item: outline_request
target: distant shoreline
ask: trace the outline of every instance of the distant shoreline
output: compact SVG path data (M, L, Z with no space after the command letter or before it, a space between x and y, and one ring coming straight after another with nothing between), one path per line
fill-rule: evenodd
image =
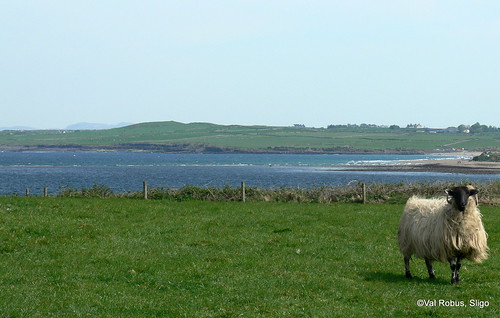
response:
M92 146L67 144L65 145L6 145L0 146L0 152L146 152L169 153L195 153L218 154L345 154L362 155L383 154L406 155L446 155L470 157L482 154L480 152L455 151L457 152L428 151L412 149L404 150L385 149L387 150L347 149L342 147L328 148L310 148L288 147L272 147L257 149L242 149L192 144L128 144L112 145Z

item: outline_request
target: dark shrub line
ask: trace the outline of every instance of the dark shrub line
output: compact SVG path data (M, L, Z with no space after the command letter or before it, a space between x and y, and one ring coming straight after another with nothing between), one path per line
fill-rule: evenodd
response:
M316 203L358 203L363 202L362 191L362 183L353 185L343 186L315 186L311 188L284 187L274 188L264 188L245 186L246 202L293 202ZM426 197L446 195L444 190L457 184L456 183L444 182L434 182L402 183L386 184L374 183L366 184L366 202L373 203L393 203L398 204L403 203L411 196L415 194ZM190 200L230 202L235 201L242 201L242 188L227 185L221 188L210 187L186 186L178 189L168 188L149 188L147 199L159 200L186 201ZM140 199L144 197L143 192L114 193L111 188L104 185L96 184L89 188L78 189L63 187L58 195L62 197L133 198ZM471 184L480 189L480 203L488 205L500 205L500 181L492 181L485 183L473 183L462 180L461 184Z

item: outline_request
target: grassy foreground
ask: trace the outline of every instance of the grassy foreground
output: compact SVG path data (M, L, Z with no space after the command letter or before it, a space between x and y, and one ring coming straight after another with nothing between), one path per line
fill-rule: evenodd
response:
M412 263L415 278L411 282L405 279L402 259L397 248L396 237L397 226L403 206L386 204L330 204L251 202L149 201L129 199L0 197L0 317L348 317L385 316L408 317L498 317L500 313L498 273L500 269L498 257L500 233L500 216L496 207L481 207L489 237L490 257L483 265L464 262L461 272L461 283L457 286L450 285L449 266L436 263L437 280L429 282L423 261L417 260ZM419 308L419 300L427 302Z

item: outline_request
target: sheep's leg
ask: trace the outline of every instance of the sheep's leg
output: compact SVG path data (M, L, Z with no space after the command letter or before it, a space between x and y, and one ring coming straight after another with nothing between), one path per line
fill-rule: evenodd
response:
M405 274L406 278L411 279L412 277L410 270L410 264L409 266L410 257L404 257L405 269Z
M435 279L435 275L432 265L432 261L428 259L425 259L425 261L427 268L430 280L431 279Z
M456 283L460 282L459 281L459 272L461 265L461 258L459 257L457 257L456 268L456 273L455 277L456 279Z
M457 283L455 279L455 275L456 263L455 258L453 258L449 260L450 266L451 272L452 270L451 284L455 284Z
M461 266L461 259L462 258L458 257L456 259L454 258L450 260L450 266L452 273L451 283L453 284L457 284L459 281L459 270Z

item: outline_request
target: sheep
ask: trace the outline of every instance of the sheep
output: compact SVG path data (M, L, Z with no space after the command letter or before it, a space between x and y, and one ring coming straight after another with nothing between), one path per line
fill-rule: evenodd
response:
M434 279L435 275L432 265L432 261L449 262L452 273L451 283L456 285L459 281L459 272L462 259L467 259L473 262L479 263L488 258L487 235L481 220L481 214L478 208L477 194L478 190L470 186L458 186L446 190L447 198L424 199L413 195L407 202L398 229L398 238L399 248L404 257L405 271L406 278L412 278L409 263L412 255L425 260L430 280Z

